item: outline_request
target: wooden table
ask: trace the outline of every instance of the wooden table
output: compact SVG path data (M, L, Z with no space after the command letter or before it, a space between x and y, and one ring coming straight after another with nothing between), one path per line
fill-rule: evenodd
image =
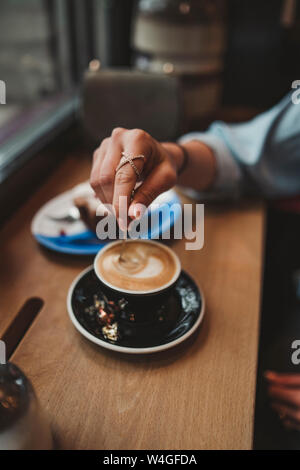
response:
M206 316L200 331L184 344L174 349L152 356L137 356L123 355L102 349L84 339L71 324L66 311L66 295L70 283L79 272L91 263L90 259L65 256L50 252L38 246L30 234L30 222L36 210L50 198L87 178L91 162L83 155L74 155L67 158L47 181L13 216L1 231L0 337L5 337L9 349L15 349L11 359L22 368L32 381L43 407L49 415L58 448L70 449L251 449L252 439L256 374L264 215L263 208L259 205L237 208L207 209L205 217L205 246L200 252L184 250L184 240L171 243L180 258L183 266L201 286L205 294L207 305ZM37 301L22 309L26 299L42 298L43 306Z

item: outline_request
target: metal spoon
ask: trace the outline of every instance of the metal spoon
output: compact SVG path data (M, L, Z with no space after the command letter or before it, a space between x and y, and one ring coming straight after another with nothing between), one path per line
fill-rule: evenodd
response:
M119 258L119 262L121 263L125 263L129 261L132 262L132 260L130 260L124 256L126 249L126 242L128 238L129 233L127 228L126 233L126 239L125 237L122 241L120 253ZM135 189L133 189L131 193L130 200L130 204L132 200L133 200L135 192Z
M69 209L68 213L62 216L57 216L47 215L47 219L48 218L54 221L59 222L72 223L78 221L80 218L80 213L77 207L73 206Z

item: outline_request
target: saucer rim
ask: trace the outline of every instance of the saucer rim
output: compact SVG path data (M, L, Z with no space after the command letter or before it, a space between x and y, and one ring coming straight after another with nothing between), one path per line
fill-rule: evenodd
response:
M67 309L69 317L74 326L80 334L81 334L86 338L97 345L113 351L130 354L149 354L163 351L174 347L185 341L187 339L195 332L202 322L205 314L205 298L202 290L197 284L201 299L201 308L197 320L189 330L183 335L168 343L161 345L142 348L137 348L115 345L106 342L88 332L78 321L73 311L72 304L72 295L75 287L81 278L94 269L93 265L91 265L79 273L72 282L69 288L67 296ZM180 273L178 278L180 277L181 273Z

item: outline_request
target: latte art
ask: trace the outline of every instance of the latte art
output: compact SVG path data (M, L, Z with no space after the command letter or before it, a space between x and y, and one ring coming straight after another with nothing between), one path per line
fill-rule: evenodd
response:
M129 274L127 273L133 274L138 272L142 270L146 263L146 257L143 249L142 251L140 247L133 247L129 244L125 244L125 253L122 245L119 256L114 256L113 262L116 268L124 273Z
M177 268L175 258L169 250L158 243L148 243L145 241L129 241L120 259L120 254L122 247L121 243L114 244L106 250L99 257L97 261L97 271L103 280L116 288L135 291L149 291L160 288L169 283L175 275Z

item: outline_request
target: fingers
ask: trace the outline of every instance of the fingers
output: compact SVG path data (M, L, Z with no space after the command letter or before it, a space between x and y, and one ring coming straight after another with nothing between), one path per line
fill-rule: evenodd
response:
M114 186L115 182L116 170L120 160L122 151L122 145L113 138L111 138L102 164L101 171L101 185L106 201L111 204L113 200Z
M298 423L300 426L300 410L284 404L277 402L271 403L271 407L278 413L280 419L284 421L293 422Z
M128 135L131 136L132 132L120 127L113 129L101 169L102 175L102 189L104 193L106 200L109 204L113 203L114 188L115 184L116 173L116 169L120 161L126 140Z
M286 419L284 421L283 419L283 424L286 428L290 429L294 429L298 431L300 431L300 426L299 422L295 422L294 420Z
M90 181L90 183L96 194L100 198L103 203L111 204L112 202L116 167L119 163L123 149L123 145L122 140L127 131L122 128L114 128L110 137L103 140L99 148L94 153L94 158Z
M294 389L277 386L271 386L268 391L270 397L274 400L271 404L271 406L278 415L281 420L286 427L300 430L300 389Z
M104 195L102 188L101 171L102 164L109 144L109 138L103 140L99 148L96 149L93 155L93 163L90 178L90 183L96 195L101 201L103 203L107 202Z
M270 371L265 372L265 377L270 383L275 384L289 386L293 387L294 386L299 386L300 388L300 372L299 374L281 373L277 373Z
M300 430L300 374L283 373L277 373L270 371L268 371L264 374L269 384L268 393L272 400L271 406L277 414L286 428Z
M121 229L126 231L127 224L128 208L131 201L131 196L132 192L135 187L138 177L134 169L128 162L120 168L115 174L113 197L113 204L118 221ZM152 155L151 137L143 131L137 130L127 131L122 140L124 152L129 155L144 155L145 160L142 158L134 159L133 163L141 175L145 165Z
M300 390L298 389L294 389L275 385L269 387L268 392L271 398L277 401L283 402L290 405L300 408Z
M129 216L132 218L136 218L141 216L141 208L144 206L148 207L158 195L174 186L176 179L176 174L175 170L171 167L167 161L165 161L153 169L153 170L147 177L141 186L139 187L134 196L134 198L129 208Z
M127 197L126 210L126 224L122 224L127 226L127 213L131 195L136 183L139 174L143 175L144 168L150 171L154 163L153 155L154 141L148 133L138 129L128 130L121 128L114 129L110 138L104 140L99 148L94 154L94 160L91 175L91 185L97 195L103 203L113 204L117 217L119 221L121 198L123 202ZM122 151L129 155L144 155L145 160L142 158L134 159L133 164L125 163L116 173L116 169L119 164L122 155Z
M136 180L135 176L132 172L132 168L127 165L122 168L116 173L114 190L113 197L113 206L115 210L116 217L119 223L121 230L125 231L127 226L127 220L128 206L129 208L131 194L135 186Z

